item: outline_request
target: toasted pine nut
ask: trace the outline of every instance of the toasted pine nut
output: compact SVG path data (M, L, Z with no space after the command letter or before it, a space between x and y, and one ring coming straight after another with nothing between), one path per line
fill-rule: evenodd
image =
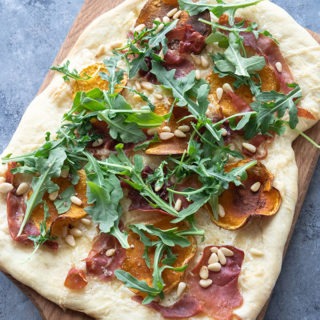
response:
M167 14L167 15L170 19L178 10L178 8L173 8L175 9L170 10Z
M225 257L230 257L234 255L234 252L231 250L225 247L221 247L223 248L220 248L221 252L223 253Z
M278 62L275 63L275 66L278 72L281 73L283 69L282 64L282 63L278 61Z
M179 198L178 198L175 204L174 208L176 211L180 211L181 209L182 204L182 200Z
M162 132L159 134L159 138L162 140L168 140L174 137L174 134L170 132Z
M160 94L156 93L155 95L154 93L154 97L158 100L162 100L163 98L164 97Z
M210 285L211 287L212 281L211 279L202 279L199 281L199 285L203 288L208 288Z
M141 85L139 81L135 81L135 84L134 84L137 90L139 91L143 90L142 89Z
M64 239L68 234L68 227L66 224L65 226L63 226L61 235Z
M217 97L219 103L223 95L223 89L220 87L219 86L216 90L216 93Z
M151 128L147 130L147 135L152 136L158 132L158 128Z
M134 28L134 31L139 33L140 32L147 26L144 24L140 24Z
M176 12L172 17L172 19L177 20L175 19L179 19L182 13L182 11L180 10Z
M257 256L263 256L264 254L263 252L255 248L252 248L249 250L252 255Z
M57 196L58 198L59 191L57 191L59 190L55 191L49 194L49 200L53 201L56 200Z
M228 83L224 83L222 87L222 89L226 92L233 92L233 90L230 84Z
M223 252L222 252L220 248L217 253L219 260L219 261L221 265L225 265L227 261L225 256Z
M195 70L195 78L198 80L202 79L201 78L201 73L199 69Z
M79 221L86 226L90 226L92 222L91 219L85 218L83 218Z
M186 125L182 125L177 128L177 129L183 132L189 132L190 130L190 126Z
M101 138L98 138L97 140L92 143L92 147L96 147L101 146L104 142L105 141Z
M209 64L209 61L206 56L202 55L201 54L200 60L201 58L201 66L204 68L208 68Z
M185 282L179 282L177 289L176 295L178 296L176 297L180 297L183 293L185 290L187 286Z
M30 187L30 185L28 183L24 182L22 182L17 189L16 192L17 195L22 195L29 191Z
M228 135L228 133L226 129L224 128L222 128L221 131L221 135L224 137Z
M6 178L1 176L0 177L0 184L6 182Z
M225 211L222 205L219 204L218 207L218 213L219 217L223 218L225 215Z
M151 91L153 90L153 86L150 82L144 81L142 82L141 83L141 87L146 90Z
M209 275L208 267L206 266L202 266L200 270L199 275L201 279L208 279Z
M209 258L208 263L209 265L215 263L219 261L217 254L213 252Z
M250 190L253 192L258 192L261 186L261 183L258 181L256 182L251 186Z
M106 256L110 257L114 255L116 251L116 249L112 248L110 250L109 248L106 252Z
M6 194L13 190L14 188L14 186L10 183L4 182L0 184L0 193Z
M75 237L80 237L84 234L83 233L80 229L76 228L73 228L68 232Z
M171 128L169 126L165 126L163 127L162 127L161 131L164 132L171 132Z
M76 244L75 240L73 236L74 235L69 235L71 234L67 235L65 238L65 241L69 246L74 247Z
M243 144L242 142L242 147L249 151L249 152L254 153L256 152L257 148L252 144L244 142Z
M221 264L218 262L214 263L208 265L208 269L209 271L218 272L221 270Z
M160 23L155 31L156 33L160 33L158 32L162 31L163 27L164 29L164 25L162 22L161 25Z
M162 23L166 23L165 24L170 22L171 21L169 17L168 16L164 16L162 20L164 22Z
M218 248L216 247L211 247L210 250L212 253L217 253L218 252Z
M122 47L123 43L122 45L122 42L118 42L120 41L116 42L115 42L110 45L110 49L114 49Z
M70 199L72 203L78 206L81 206L82 204L82 200L76 196L71 196Z
M185 138L186 136L186 134L180 130L178 129L177 128L174 132L174 135L179 138Z

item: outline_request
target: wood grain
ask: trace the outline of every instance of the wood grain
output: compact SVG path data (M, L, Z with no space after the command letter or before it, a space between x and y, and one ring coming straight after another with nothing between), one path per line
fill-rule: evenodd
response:
M295 213L294 220L286 246L286 250L291 237L308 189L309 184L319 157L319 152L302 138L298 138L294 143L293 147L295 151L297 164L299 169L299 195ZM55 59L53 64L57 64L61 63L75 43L83 29L98 16L118 5L123 0L86 0L67 37L64 43ZM33 290L21 284L9 276L19 287L33 302L39 310L41 315L44 320L90 320L91 318L81 313L69 310L64 310L55 304L40 296ZM316 141L320 142L320 123L319 123L306 133ZM45 89L52 79L53 73L50 71L47 75L39 91L39 93ZM267 309L267 303L257 320L263 320ZM320 44L320 35L310 32L315 38Z

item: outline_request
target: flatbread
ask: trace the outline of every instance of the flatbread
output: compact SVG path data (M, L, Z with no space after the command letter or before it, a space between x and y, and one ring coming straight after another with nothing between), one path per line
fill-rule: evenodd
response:
M280 271L284 246L291 227L297 195L297 169L291 144L297 134L288 130L285 135L278 137L270 147L268 158L263 162L275 177L274 186L281 192L283 203L277 215L267 222L263 220L253 223L249 222L243 229L231 232L221 229L212 224L205 213L200 213L197 219L199 226L205 230L207 235L205 241L199 244L199 250L210 244L232 245L244 251L245 258L239 280L240 289L245 302L235 313L243 319L255 319L264 305L270 294ZM162 319L160 314L138 304L131 299L134 294L117 281L107 283L93 280L80 292L71 291L62 285L68 270L74 265L81 266L91 247L96 231L93 226L85 236L80 239L74 249L62 243L60 249L55 253L41 249L30 257L32 250L11 240L7 227L5 199L2 195L0 205L0 258L1 268L19 281L34 289L43 296L63 307L79 310L99 319L127 319L129 314L131 318L144 319ZM320 45L282 9L268 1L264 1L257 6L241 11L244 18L259 22L260 28L269 30L279 41L281 50L289 65L296 81L301 86L304 97L300 104L319 120L320 116L319 104L320 100ZM56 75L47 89L34 100L28 108L16 132L4 153L22 154L35 149L43 143L44 132L48 131L55 132L59 126L62 116L70 107L72 100L72 94L68 84L63 82L60 75ZM75 69L80 70L89 65L101 60L101 52L108 52L112 43L126 38L127 32L133 25L138 14L145 2L134 0L128 0L116 8L96 19L82 34L67 58ZM304 119L299 122L299 129L305 130L316 122ZM191 319L210 319L205 316L197 316Z

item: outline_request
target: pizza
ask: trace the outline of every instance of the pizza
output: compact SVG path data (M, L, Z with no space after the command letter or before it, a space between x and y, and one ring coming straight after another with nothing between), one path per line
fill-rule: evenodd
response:
M0 219L1 268L60 306L82 311L98 319L127 319L129 315L138 319L188 318L193 319L255 319L269 297L280 270L284 246L291 227L297 195L297 169L291 144L298 134L315 124L320 115L318 85L319 44L281 9L270 2L253 0L240 3L208 3L185 0L147 1L128 0L115 9L99 17L85 30L64 62L52 68L57 73L48 88L31 103L2 158Z

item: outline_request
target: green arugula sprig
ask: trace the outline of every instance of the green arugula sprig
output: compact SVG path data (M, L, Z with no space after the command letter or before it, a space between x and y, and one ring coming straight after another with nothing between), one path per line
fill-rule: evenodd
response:
M71 80L69 79L80 80L89 80L91 77L89 75L85 74L84 76L80 76L80 75L76 69L71 70L69 69L70 65L70 61L68 60L62 65L53 66L49 69L55 71L56 71L65 75L63 77L64 81L68 82Z
M131 225L130 229L134 232L139 235L140 239L145 246L144 253L144 257L147 265L152 271L152 286L150 286L144 281L139 280L124 270L115 270L115 276L127 286L127 287L141 291L147 294L142 303L147 304L151 302L159 296L162 300L164 296L163 290L165 286L162 276L163 270L170 269L179 272L184 271L187 267L187 265L179 267L172 267L177 258L172 250L175 246L179 246L185 248L191 245L188 236L204 236L204 231L196 228L192 220L190 220L191 224L191 228L184 230L180 230L176 227L165 230L149 225L139 224ZM154 250L153 264L151 266L149 254L150 250ZM157 240L151 240L150 236L156 239Z
M175 28L177 24L178 20L173 21L165 24L164 28L159 32L157 30L160 24L158 21L154 21L154 27L150 29L146 28L139 32L134 32L133 39L129 39L127 44L123 47L118 49L117 54L122 56L122 57L126 62L128 70L128 74L130 79L134 77L138 72L140 70L147 71L148 69L146 59L149 58L153 60L159 62L163 60L160 54L160 50L164 55L167 50L167 43L166 34Z
M240 2L230 3L226 3L221 0L217 0L215 4L210 4L205 0L201 0L197 2L193 2L192 0L178 0L179 5L181 9L186 11L192 16L196 15L203 12L207 10L211 11L219 19L223 14L227 14L229 17L229 21L232 26L234 23L234 18L235 14L238 9L243 8L249 7L257 4L264 0L249 0Z

